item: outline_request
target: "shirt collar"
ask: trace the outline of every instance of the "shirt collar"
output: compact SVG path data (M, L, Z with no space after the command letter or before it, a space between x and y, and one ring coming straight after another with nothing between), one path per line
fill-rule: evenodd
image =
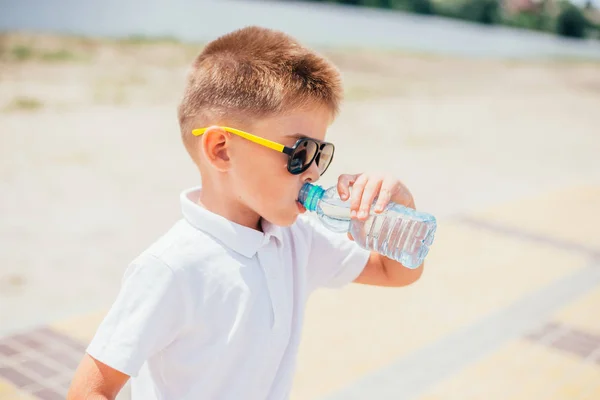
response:
M212 236L229 248L244 256L249 258L253 257L260 248L268 243L271 237L276 238L282 244L282 232L281 228L263 219L262 224L263 232L258 231L253 229L233 222L220 215L214 213L197 204L201 190L201 186L197 186L183 191L180 196L183 217L194 227Z

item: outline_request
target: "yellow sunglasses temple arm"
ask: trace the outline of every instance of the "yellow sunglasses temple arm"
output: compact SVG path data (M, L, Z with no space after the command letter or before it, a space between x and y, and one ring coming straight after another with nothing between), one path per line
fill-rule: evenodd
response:
M226 131L232 133L244 138L260 145L270 148L279 152L284 152L285 145L280 144L251 134L234 128L226 127L220 127ZM196 136L199 136L206 132L206 131L209 128L193 129L192 134Z

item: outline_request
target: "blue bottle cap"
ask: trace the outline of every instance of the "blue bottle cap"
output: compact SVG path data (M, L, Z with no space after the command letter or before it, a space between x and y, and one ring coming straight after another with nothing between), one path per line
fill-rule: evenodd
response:
M301 189L299 194L298 201L309 211L315 211L317 207L318 202L322 197L325 191L321 186L315 185L309 183L305 183Z

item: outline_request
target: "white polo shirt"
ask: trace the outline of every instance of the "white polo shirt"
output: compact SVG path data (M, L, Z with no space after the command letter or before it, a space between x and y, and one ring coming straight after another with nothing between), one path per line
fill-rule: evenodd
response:
M199 206L197 202L201 187L185 190L181 195L183 218L132 262L126 270L119 295L102 323L87 350L92 357L132 377L132 400L283 400L289 397L296 361L307 298L312 291L320 287L340 287L355 280L366 264L370 252L360 248L343 234L333 234L312 218L301 215L293 226L284 228L263 221L264 233L236 224Z

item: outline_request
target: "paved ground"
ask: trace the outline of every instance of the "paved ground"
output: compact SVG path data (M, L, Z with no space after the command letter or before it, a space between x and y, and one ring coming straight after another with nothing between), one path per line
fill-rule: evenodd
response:
M310 301L293 399L547 399L594 399L598 394L598 318L599 297L600 209L599 127L600 77L597 64L490 62L363 52L331 54L344 72L348 100L327 137L338 145L335 162L322 181L329 186L339 174L373 169L390 171L403 179L415 194L418 207L436 214L441 224L428 261L426 272L418 284L401 290L351 286L343 290L317 292ZM26 36L20 45L31 47L31 59L0 62L0 372L0 399L62 398L79 357L115 295L126 264L179 217L178 192L199 182L179 140L174 109L187 62L197 50L175 44L145 43L136 47L129 44L42 38L42 46ZM47 56L66 53L74 58L48 61Z
M592 400L600 397L600 320L594 317L600 307L600 235L594 234L600 224L600 186L594 187L571 187L507 203L482 212L441 221L436 245L430 254L426 274L416 286L403 290L381 289L352 285L340 291L321 291L311 299L308 317L292 399L417 399L421 400L480 399L537 399ZM64 394L76 363L106 310L99 310L37 327L0 340L0 399L61 399Z

